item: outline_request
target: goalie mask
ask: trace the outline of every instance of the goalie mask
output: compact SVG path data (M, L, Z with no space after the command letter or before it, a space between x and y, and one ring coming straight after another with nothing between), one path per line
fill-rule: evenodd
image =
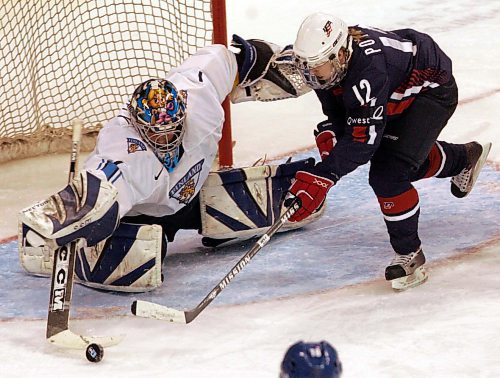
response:
M297 64L302 74L307 85L314 89L328 89L338 84L345 76L349 60L352 54L352 39L349 35L347 26L343 20L331 15L320 13L316 13L307 17L300 26L293 48ZM339 51L343 55L342 62L339 58Z
M324 341L317 343L305 343L301 341L291 346L285 354L281 367L280 378L299 378L306 377L329 378L337 378L341 376L342 372L342 366L336 351L328 342Z
M129 110L132 123L141 136L152 148L157 156L167 169L170 171L177 165L179 158L181 144L185 129L184 125L186 114L186 108L187 92L177 90L173 83L167 80L157 79L150 79L137 87L132 96L129 106Z

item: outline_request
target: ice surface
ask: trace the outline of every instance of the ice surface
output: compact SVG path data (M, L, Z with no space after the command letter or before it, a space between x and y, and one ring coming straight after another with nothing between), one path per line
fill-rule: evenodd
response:
M277 234L217 299L213 304L239 304L309 293L371 281L379 277L385 266L393 256L377 201L367 182L367 166L346 177L329 193L325 216L303 229ZM129 295L98 292L81 286L73 292L73 318L88 317L90 307L99 314L128 314L131 300L138 299L148 300L180 309L194 307L222 278L254 243L256 239L217 249L203 247L196 231L184 231L169 245L165 266L165 281L162 287L151 293ZM431 262L457 256L475 246L495 237L500 225L500 196L489 188L500 180L500 172L486 166L476 187L467 199L457 199L450 194L449 179L424 180L415 184L421 188L421 224L420 233L427 258ZM0 286L7 289L0 292L2 318L45 318L50 284L48 279L26 275L19 265L16 242L0 245L0 266L4 267L0 274ZM296 156L298 159L317 155L312 152Z
M475 190L463 201L450 196L446 180L426 180L417 184L421 201L420 232L429 261L430 278L426 284L403 293L394 294L381 275L391 253L375 197L367 184L367 166L342 179L330 193L326 216L304 230L282 234L273 239L198 318L189 325L170 324L124 315L133 298L151 299L172 307L189 308L197 304L249 247L250 243L214 251L199 246L199 237L187 232L170 247L165 285L155 293L139 295L106 294L75 286L71 327L77 331L99 335L128 333L128 338L119 346L107 349L100 364L89 364L81 352L57 350L45 341L45 314L47 310L49 279L25 276L18 263L15 243L0 244L0 377L56 377L278 377L279 364L288 345L300 339L311 341L328 340L338 349L346 377L499 377L500 368L500 218L499 173L491 162L480 176ZM367 1L298 1L239 0L228 3L229 33L237 33L246 38L264 38L284 45L293 41L299 24L306 14L317 10L335 12L349 22L388 28L412 27L431 34L452 58L460 95L460 105L441 136L450 142L493 141L490 161L500 164L500 134L497 127L500 116L500 55L495 37L500 35L500 2L463 0L444 2L426 0L399 2L393 0ZM313 145L311 130L322 118L317 100L309 95L297 100L272 104L241 104L232 107L236 164L249 165L262 156L274 157ZM16 234L16 211L62 187L67 176L67 155L6 164L0 168L0 239Z

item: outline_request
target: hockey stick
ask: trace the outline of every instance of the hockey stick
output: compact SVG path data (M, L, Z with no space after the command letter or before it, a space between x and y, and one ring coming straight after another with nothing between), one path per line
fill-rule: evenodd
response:
M68 348L83 349L89 345L95 343L99 344L104 347L114 345L120 342L123 337L96 337L79 335L72 332L69 328L69 316L74 276L75 265L78 248L78 239L66 245L59 248L54 251L54 259L46 332L46 337L49 342L55 345ZM77 119L73 123L72 147L68 183L71 183L76 173L79 155L81 136L82 121Z
M187 324L194 320L220 293L232 280L268 242L270 239L300 207L300 200L296 197L287 209L274 224L270 227L266 233L259 238L253 246L195 308L186 311L182 311L146 301L137 300L132 303L131 310L133 314L137 316L179 323Z

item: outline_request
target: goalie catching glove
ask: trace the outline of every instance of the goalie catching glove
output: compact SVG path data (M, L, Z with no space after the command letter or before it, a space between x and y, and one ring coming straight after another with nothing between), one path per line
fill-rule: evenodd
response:
M233 103L258 100L259 101L272 101L289 98L294 98L311 91L305 84L300 73L293 62L293 52L290 45L282 50L280 46L266 41L255 39L246 40L237 35L233 35L231 46L240 50L235 54L238 67L238 84L232 91L230 96Z
M288 220L292 222L298 222L303 220L308 217L319 209L325 200L329 190L335 183L334 181L305 171L298 171L295 176L295 180L292 184L288 191L292 195L299 198L302 206ZM289 206L291 202L291 198L288 198L285 202L285 206Z

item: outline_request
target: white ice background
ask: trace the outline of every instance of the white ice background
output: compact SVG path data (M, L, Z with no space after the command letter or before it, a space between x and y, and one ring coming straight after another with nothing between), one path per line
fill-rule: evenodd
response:
M0 245L0 377L278 377L280 360L289 345L298 340L316 341L327 340L337 348L347 377L500 377L500 199L499 192L500 134L498 130L500 95L500 1L428 1L291 1L227 0L229 31L247 38L262 38L284 45L292 42L302 19L311 12L324 11L338 14L350 24L363 24L389 29L411 27L431 34L453 61L454 73L459 87L460 105L440 138L452 142L493 141L489 162L470 197L459 201L450 195L448 180L426 180L418 184L422 205L420 232L429 261L429 282L417 288L396 295L383 278L383 270L392 255L375 197L367 183L367 166L344 178L330 191L326 217L304 230L281 235L272 240L202 314L188 326L134 318L126 310L135 296L104 294L76 286L72 329L89 334L128 334L123 343L107 350L101 364L89 364L81 351L58 350L45 341L45 318L50 280L25 276L18 263L14 241ZM300 99L270 104L240 104L232 107L236 166L249 165L261 157L314 156L312 129L322 117L319 103L312 94ZM196 305L252 244L214 251L200 247L198 238L186 233L169 247L164 287L146 297L177 308L189 308ZM16 213L20 209L62 188L66 177L68 156L51 156L0 165L0 241L17 233Z

